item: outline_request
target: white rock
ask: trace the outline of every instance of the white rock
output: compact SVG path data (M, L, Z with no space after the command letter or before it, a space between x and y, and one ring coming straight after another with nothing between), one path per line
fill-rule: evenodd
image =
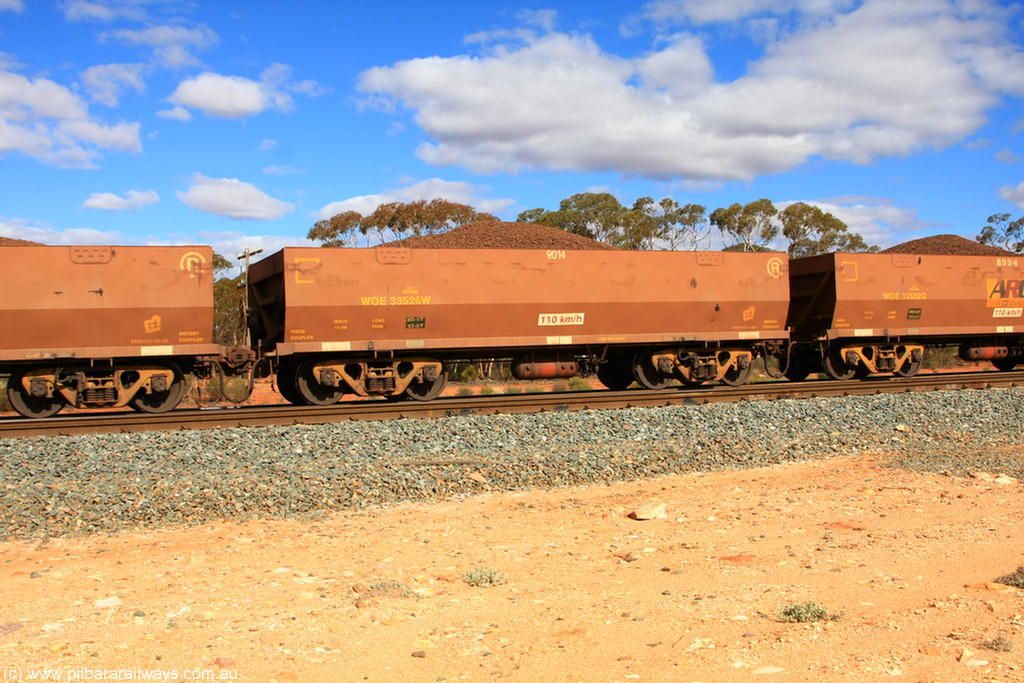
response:
M93 603L94 607L103 608L115 608L122 605L122 600L116 596L111 596L106 598L98 599Z

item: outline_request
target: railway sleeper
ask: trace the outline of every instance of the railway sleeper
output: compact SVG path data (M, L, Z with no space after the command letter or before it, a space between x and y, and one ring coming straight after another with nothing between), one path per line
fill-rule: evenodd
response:
M656 370L658 375L668 378L673 377L688 385L699 385L709 381L719 381L734 386L743 385L749 378L753 369L754 353L749 349L679 350L668 349L656 352L650 356L649 363Z

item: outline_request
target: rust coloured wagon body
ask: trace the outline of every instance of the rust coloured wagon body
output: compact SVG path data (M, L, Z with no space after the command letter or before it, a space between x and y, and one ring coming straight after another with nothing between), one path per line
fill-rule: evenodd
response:
M198 359L218 357L221 348L213 342L213 255L210 246L158 247L118 246L0 246L0 318L0 372L9 375L8 392L12 404L21 414L36 417L52 414L67 404L78 406L131 406L141 411L158 412L175 407L184 390L183 373L190 371Z
M417 249L383 248L369 249L287 248L250 267L249 276L252 339L278 358L281 392L297 402L331 403L347 392L432 398L443 386L446 362L456 359L509 358L517 377L566 377L591 367L608 386L623 387L635 380L646 386L662 386L674 377L693 384L716 379L737 383L745 381L753 358L789 337L784 327L788 300L787 257L777 253L587 251L567 250Z
M788 321L800 349L791 374L800 375L821 367L832 377L847 378L857 373L915 374L920 368L926 345L959 344L965 360L989 359L1005 370L1024 360L1024 257L1000 256L834 253L790 261L791 299Z

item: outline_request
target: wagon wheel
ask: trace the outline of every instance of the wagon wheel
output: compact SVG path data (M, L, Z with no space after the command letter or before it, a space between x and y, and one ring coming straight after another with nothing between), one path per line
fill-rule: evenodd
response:
M597 375L598 379L603 385L609 389L618 391L627 389L634 381L633 369L629 364L627 358L613 358L600 365L597 370Z
M659 372L652 364L648 353L644 352L638 352L634 358L633 369L632 367L634 377L644 388L655 390L665 388L671 382L671 377L667 377Z
M326 386L317 381L314 374L315 368L315 361L309 360L299 364L294 375L294 384L301 401L310 405L326 406L336 403L341 399L345 392L343 387Z
M788 362L784 375L787 380L795 382L803 381L811 374L811 368L806 358L801 355L791 355Z
M745 368L741 368L735 364L723 374L722 382L730 386L740 386L746 383L752 374L753 370L753 363L751 363Z
M164 369L171 373L172 377L167 385L167 389L161 392L140 390L129 401L129 406L139 412L155 414L168 412L178 406L185 394L185 378L181 371L174 365L169 365Z
M843 352L839 346L833 349L829 349L825 355L824 366L826 373L832 378L838 380L849 380L857 373L857 365L851 366L845 362L841 356Z
M286 359L279 362L275 380L278 391L285 400L294 405L309 405L299 393L296 387L296 370L298 363L295 361Z
M912 377L918 374L922 366L922 360L914 361L908 358L901 366L900 368L896 370L896 374L902 377Z
M1012 371L1019 362L1019 358L1011 356L1006 358L994 359L992 361L993 366L999 370L1005 372Z
M65 404L64 400L59 394L49 397L41 397L31 396L24 388L22 384L22 374L13 374L8 378L7 392L8 400L12 408L20 415L30 418L42 418L49 417L59 412Z
M409 398L420 401L429 401L439 396L447 385L448 374L446 369L442 365L442 370L438 374L437 378L432 380L423 379L422 373L412 381L404 391L403 394Z

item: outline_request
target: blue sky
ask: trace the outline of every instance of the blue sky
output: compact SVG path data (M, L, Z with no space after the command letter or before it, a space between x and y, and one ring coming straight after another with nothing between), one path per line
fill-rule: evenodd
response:
M244 246L301 245L314 221L348 208L367 213L381 202L447 197L510 220L525 208L557 208L559 200L582 191L612 191L625 205L644 195L717 207L767 197L779 205L802 200L830 210L875 244L886 246L920 236L950 232L973 237L991 213L1024 214L1024 5L976 0L655 0L648 2L489 3L195 2L172 0L0 0L0 235L52 243L204 243L229 256Z

